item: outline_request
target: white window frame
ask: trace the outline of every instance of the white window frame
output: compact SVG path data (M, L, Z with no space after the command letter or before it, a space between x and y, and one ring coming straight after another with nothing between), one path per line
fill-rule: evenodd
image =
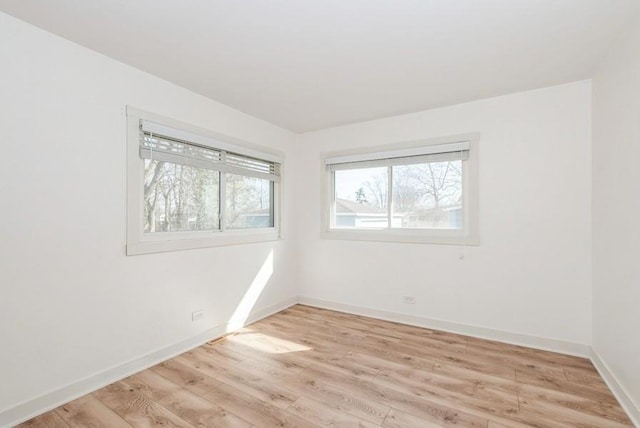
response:
M281 240L281 199L284 175L284 153L273 150L175 120L127 106L126 110L127 122L127 232L126 255L133 255L241 244ZM140 156L140 121L148 121L176 132L182 132L186 136L185 140L197 139L197 144L252 157L273 161L280 164L280 182L273 182L273 200L274 226L267 228L237 229L230 230L223 227L224 218L220 218L220 229L213 231L168 232L144 233L144 208L144 161ZM221 174L220 182L222 199L224 199L224 174ZM221 213L224 213L224 200L220 200Z
M479 200L478 163L479 155L478 144L480 136L477 132L388 145L347 151L324 153L321 156L322 196L321 206L322 212L322 225L321 236L326 239L414 243L456 245L479 245ZM463 161L463 228L454 230L417 228L382 228L378 229L336 228L332 226L332 213L335 209L334 173L328 165L338 160L354 162L397 157L432 151L437 153L438 145L449 144L468 143L469 149L469 158ZM392 197L391 178L389 176L389 201Z

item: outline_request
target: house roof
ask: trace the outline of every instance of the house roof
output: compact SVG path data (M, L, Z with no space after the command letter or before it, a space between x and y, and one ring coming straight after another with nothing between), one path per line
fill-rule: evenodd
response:
M375 206L368 203L361 203L344 199L336 198L336 213L341 213L374 214L385 214L387 213L386 209L380 208Z

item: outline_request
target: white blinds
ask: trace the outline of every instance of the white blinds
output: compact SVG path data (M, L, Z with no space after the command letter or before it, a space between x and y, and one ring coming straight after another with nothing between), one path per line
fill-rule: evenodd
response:
M216 146L232 146L231 144L222 142L205 137L165 127L145 121L141 121L140 142L140 157L144 159L167 161L172 163L248 176L276 181L280 181L280 163L274 161L232 152L219 148L197 143L221 143ZM247 149L259 156L263 154ZM154 132L154 130L165 131L161 134ZM263 157L273 157L265 153Z
M371 153L352 155L333 157L325 159L325 164L332 170L359 168L380 167L394 165L401 165L462 160L467 160L469 157L469 141L458 142L426 146L422 147L377 152Z

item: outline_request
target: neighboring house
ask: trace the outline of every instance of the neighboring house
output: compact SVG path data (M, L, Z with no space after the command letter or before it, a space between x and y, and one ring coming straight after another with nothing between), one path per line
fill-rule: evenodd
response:
M272 218L272 212L270 208L266 208L264 209L258 210L251 212L243 213L239 213L237 218L234 222L235 228L266 228L273 227Z
M425 227L427 224L429 228L440 229L460 229L463 227L462 206L459 204L455 205L430 209L416 210L402 215L402 226L407 228L416 227Z
M388 227L388 215L387 210L367 203L361 203L344 199L336 198L335 202L336 206L336 227L380 228ZM394 226L401 226L401 218L397 215L391 220Z
M393 214L392 219L392 227L416 228L425 227L444 229L453 229L462 228L462 206L458 204L453 206L442 207L435 209L416 210L411 212L403 213L398 212ZM388 227L387 210L370 204L336 198L336 227L379 228L383 228Z

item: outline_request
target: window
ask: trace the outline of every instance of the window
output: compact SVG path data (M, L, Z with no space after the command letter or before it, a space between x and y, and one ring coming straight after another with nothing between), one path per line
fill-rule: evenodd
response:
M253 148L246 144L237 144L230 139L128 107L128 213L127 254L135 254L272 240L279 238L278 223L278 200L281 172L282 156Z
M374 152L365 152L345 155L333 154L324 159L328 202L325 206L325 219L324 236L328 238L451 244L477 244L477 136L468 135L431 141L426 143L398 146Z

